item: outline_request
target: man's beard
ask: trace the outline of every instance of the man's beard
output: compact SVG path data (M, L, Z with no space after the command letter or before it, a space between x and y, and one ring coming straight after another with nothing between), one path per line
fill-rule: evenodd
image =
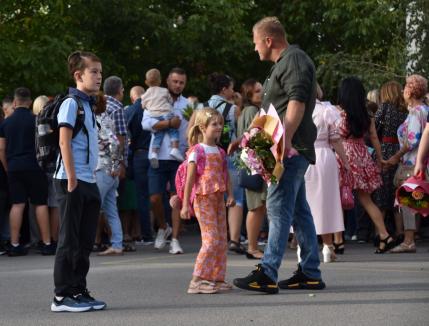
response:
M174 97L178 97L183 93L176 93L171 90L169 90L170 94Z

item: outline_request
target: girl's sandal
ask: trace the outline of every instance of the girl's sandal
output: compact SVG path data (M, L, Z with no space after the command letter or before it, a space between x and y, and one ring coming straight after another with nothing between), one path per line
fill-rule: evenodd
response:
M395 242L391 236L389 234L385 239L381 239L380 237L379 248L373 253L378 254L383 254L391 249L395 246ZM382 248L380 247L383 243L384 245ZM390 239L391 241L388 240Z
M188 294L213 294L218 292L219 290L216 285L215 283L207 281L208 280L201 280L199 281L191 281L189 285L189 287L187 291Z
M216 288L220 291L227 291L232 290L233 287L232 284L228 283L224 281L219 281L221 282L216 282Z

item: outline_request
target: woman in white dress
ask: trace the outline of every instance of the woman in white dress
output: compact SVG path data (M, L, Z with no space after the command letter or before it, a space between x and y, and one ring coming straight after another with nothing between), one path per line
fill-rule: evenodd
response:
M343 213L341 203L339 185L339 173L336 156L333 150L337 153L347 171L350 168L346 158L337 126L340 120L340 115L338 110L328 102L322 102L317 99L315 108L312 116L317 129L317 138L315 142L316 160L316 165L310 165L305 175L307 200L312 213L317 234L322 236L323 244L323 261L326 263L336 260L333 244L333 234L336 233L340 234L344 229ZM322 98L322 93L320 87L318 87L318 99Z

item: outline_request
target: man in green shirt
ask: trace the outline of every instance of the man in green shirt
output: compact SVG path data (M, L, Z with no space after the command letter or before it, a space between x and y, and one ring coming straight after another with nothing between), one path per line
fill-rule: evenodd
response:
M248 277L235 279L234 283L237 287L248 290L270 293L278 293L278 288L287 289L323 289L325 285L321 278L317 239L313 219L306 198L304 175L310 162L315 163L314 143L317 131L312 119L312 114L315 104L316 88L315 69L312 61L307 54L296 46L288 44L283 26L276 17L265 17L253 26L253 42L261 60L275 62L264 84L262 107L267 110L272 102L283 122L285 131L283 136L284 152L283 162L285 170L281 178L277 184L273 184L268 188L267 211L270 223L268 241L261 264ZM291 224L293 226L298 242L301 247L301 262L292 278L282 281L277 284L278 272L287 243Z

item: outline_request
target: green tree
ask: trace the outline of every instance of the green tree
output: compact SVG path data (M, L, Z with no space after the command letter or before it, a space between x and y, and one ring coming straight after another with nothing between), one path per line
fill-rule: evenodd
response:
M103 76L118 75L123 79L127 87L143 83L145 70L154 67L160 69L164 77L173 66L180 66L188 70L189 82L186 93L196 95L203 101L210 95L207 88L207 75L215 71L227 73L235 79L238 86L245 78L254 77L263 82L271 64L260 62L252 43L252 25L263 16L277 15L284 25L290 42L298 44L313 58L317 68L319 80L329 98L334 98L337 85L343 77L352 74L361 77L368 89L379 85L386 80L394 78L401 80L405 74L406 59L405 24L407 2L400 0L319 0L316 6L313 0L272 1L268 0L179 0L175 1L165 0L1 0L0 8L0 97L21 84L30 87L35 95L42 93L50 95L63 91L71 82L66 70L66 58L69 53L76 49L92 50L103 60Z

